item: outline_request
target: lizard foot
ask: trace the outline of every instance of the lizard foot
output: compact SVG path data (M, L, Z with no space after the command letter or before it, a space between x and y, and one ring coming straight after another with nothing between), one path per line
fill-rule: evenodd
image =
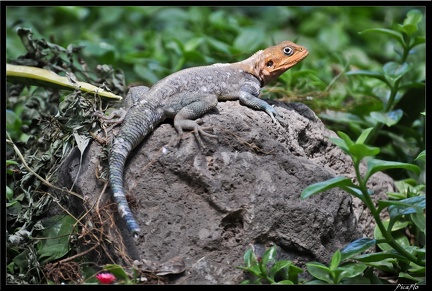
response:
M178 120L174 125L178 133L179 139L180 140L183 133L183 130L191 130L194 134L196 139L202 148L206 148L202 140L201 136L205 136L215 138L218 136L205 132L199 124L203 123L201 119L197 119L199 120Z

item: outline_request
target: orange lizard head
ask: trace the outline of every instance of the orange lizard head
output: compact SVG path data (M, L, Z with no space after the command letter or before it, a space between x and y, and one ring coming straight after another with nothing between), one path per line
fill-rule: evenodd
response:
M277 45L269 47L264 50L259 51L247 60L252 61L252 72L250 72L259 78L261 82L261 86L265 85L277 78L286 71L307 57L309 52L306 48L289 41L284 41Z

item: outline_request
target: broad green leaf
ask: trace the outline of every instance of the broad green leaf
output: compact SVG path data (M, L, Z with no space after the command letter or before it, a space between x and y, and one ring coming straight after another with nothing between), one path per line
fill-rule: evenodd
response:
M411 219L418 229L424 233L425 233L426 229L426 223L425 214L421 213L414 213L409 215Z
M339 265L341 261L341 253L338 249L333 255L330 263L330 269L332 270L336 270Z
M373 156L377 155L380 151L381 150L377 147L373 147L363 144L354 144L353 146L349 147L349 151L351 155L355 157L359 161L368 156Z
M287 260L280 260L276 262L275 262L268 272L268 276L273 279L274 279L274 276L282 269L287 267L292 264L292 262Z
M345 142L348 147L348 148L354 144L354 143L348 135L343 132L339 131L337 131L337 133Z
M236 268L238 268L245 271L249 272L255 276L258 277L262 276L261 275L261 271L258 264L255 264L255 265L248 267L240 266Z
M105 270L111 273L119 280L127 280L130 278L124 270L122 266L114 264L108 264L103 267L104 269Z
M391 258L392 259L381 260L379 261L369 262L368 265L382 271L393 274L397 274L399 272L398 268L395 268L396 262L396 260Z
M244 257L244 261L246 265L247 268L252 266L253 265L257 263L255 256L252 249L249 249L245 252Z
M407 34L407 35L411 35L418 30L418 29L417 25L411 24L403 24L405 25L398 24L397 26L398 30Z
M298 281L298 274L302 273L303 271L302 269L295 266L291 261L287 260L279 260L271 267L269 271L268 276L274 280L277 273L286 267L285 276L284 278L290 279L288 280L296 284Z
M424 149L416 158L415 160L418 160L425 161L426 157L426 153Z
M408 239L405 234L399 231L394 231L396 232L392 232L391 236L397 243L403 247L408 247L410 244ZM377 240L385 240L384 236L378 226L375 226L374 233L374 238ZM389 244L385 243L378 243L378 245L383 251L393 250L393 249ZM384 226L386 230L387 229L389 225L389 219L382 221L382 222Z
M407 16L404 20L404 24L412 24L416 25L422 21L422 16L423 16L421 11L417 9L413 9L413 10L408 11Z
M333 279L331 276L332 271L326 266L318 262L309 262L311 263L306 263L307 269L310 274L316 278L322 281L326 282L330 284L333 284Z
M262 264L266 265L266 264L275 260L276 250L277 246L275 245L266 250L262 257Z
M418 29L418 23L420 23L422 19L422 14L420 10L419 10L413 9L415 10L411 10L407 13L407 17L404 20L404 21L403 25L398 25L400 31L404 32L409 35L410 35L417 31Z
M376 244L376 240L375 239L365 238L361 238L352 242L346 246L341 250L341 260L345 260L353 256L365 251Z
M414 172L417 174L421 173L420 172L420 168L418 166L411 164L398 162L388 161L376 159L370 159L367 163L367 172L365 176L365 180L367 180L374 174L380 171L382 171L390 169L396 169L396 168L409 170Z
M261 44L264 39L265 35L265 32L263 28L259 27L250 27L252 28L247 28L242 30L241 32L234 41L233 46L238 50L242 52L249 52L256 51Z
M329 138L330 142L334 143L334 144L340 148L347 154L349 154L349 150L347 145L345 141L343 139L337 138Z
M302 269L298 267L293 264L292 264L288 266L288 279L292 281L296 284L298 283L298 275L302 273L303 273L303 269Z
M389 201L390 206L388 208L390 216L391 219L394 220L403 215L406 215L416 213L423 213L424 210L426 206L426 201L425 196L421 195L423 196L418 196L412 197L397 201Z
M57 215L49 218L43 222L44 229L39 233L38 237L44 238L38 241L37 247L39 258L41 258L40 262L45 263L56 260L62 257L68 253L70 249L69 244L69 237L74 231L75 219L68 215Z
M360 188L355 187L357 186L351 187L345 186L341 186L341 190L342 189L347 192L358 198L362 201L364 201L364 195Z
M343 273L341 275L342 277L339 281L343 278L351 278L363 273L364 271L367 267L367 265L357 262L348 262L350 263L346 263L341 266L340 265L340 269L343 269Z
M403 112L400 108L396 110L387 113L377 112L371 112L370 115L373 119L381 123L383 123L390 127L398 123L402 116L403 116Z
M383 66L383 70L386 75L391 78L395 80L399 79L400 78L410 70L411 68L408 63L398 64L400 63L392 62L388 62Z
M188 40L184 45L185 52L186 51L195 51L199 45L200 45L206 40L203 37L199 36Z
M355 186L349 178L343 177L335 177L331 179L326 181L316 183L308 186L303 190L301 194L301 198L304 199L310 196L318 193L323 192L332 188L346 186L353 187Z
M356 143L357 144L363 144L369 135L370 133L373 129L373 127L370 127L362 131L361 135L357 138Z
M405 47L405 43L403 37L403 35L399 32L393 30L382 28L370 28L372 29L368 29L364 30L358 34L362 34L372 32L378 33L390 36L396 39L401 45Z

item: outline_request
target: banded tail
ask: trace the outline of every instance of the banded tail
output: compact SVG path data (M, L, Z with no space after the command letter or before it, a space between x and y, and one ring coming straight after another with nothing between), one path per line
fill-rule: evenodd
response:
M117 204L119 214L125 221L130 232L134 235L140 233L140 228L133 215L129 207L126 197L125 197L123 176L124 172L124 166L127 158L132 149L142 141L163 119L163 114L156 108L145 101L144 105L140 103L132 107L128 112L125 118L123 125L120 130L113 143L110 153L109 161L110 183L114 199Z

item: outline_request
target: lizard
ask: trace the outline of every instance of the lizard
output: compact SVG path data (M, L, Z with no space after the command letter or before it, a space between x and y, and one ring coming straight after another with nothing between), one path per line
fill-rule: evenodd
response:
M166 119L171 118L178 135L180 138L184 130L192 130L200 146L205 148L200 136L216 137L206 132L200 126L198 118L216 107L219 101L238 100L241 104L256 110L264 111L270 116L273 122L277 123L276 117L280 116L276 109L263 100L258 98L263 87L308 56L309 51L304 47L289 41L284 41L278 44L259 51L243 61L231 63L218 63L211 65L187 68L176 72L158 81L151 87L142 86L132 87L129 91L125 101L129 99L130 107L124 115L117 121L122 123L119 131L112 142L109 157L109 178L111 190L120 215L125 221L128 229L134 237L140 233L140 228L130 209L125 195L123 175L126 160L131 151L151 132Z

